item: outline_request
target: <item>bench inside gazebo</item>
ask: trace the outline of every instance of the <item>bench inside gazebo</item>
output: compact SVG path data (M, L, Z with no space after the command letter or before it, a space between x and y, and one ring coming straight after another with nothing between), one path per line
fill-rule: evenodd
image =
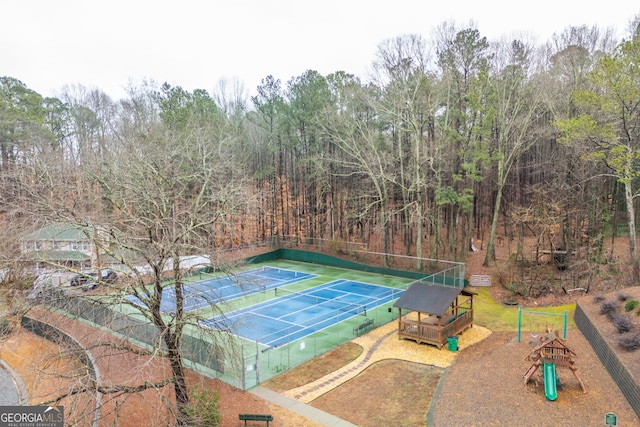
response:
M426 343L435 345L440 349L447 341L448 337L457 335L473 325L473 297L475 293L464 288L446 286L416 282L402 295L394 305L398 310L398 338L403 339L410 339L420 343Z

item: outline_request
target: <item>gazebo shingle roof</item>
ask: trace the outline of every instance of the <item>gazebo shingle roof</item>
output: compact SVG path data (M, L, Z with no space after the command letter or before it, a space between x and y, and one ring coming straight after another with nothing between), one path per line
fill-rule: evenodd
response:
M416 282L397 300L394 306L400 308L439 316L444 315L446 311L459 294L463 292L463 288L429 284L421 282ZM468 294L468 292L463 293Z

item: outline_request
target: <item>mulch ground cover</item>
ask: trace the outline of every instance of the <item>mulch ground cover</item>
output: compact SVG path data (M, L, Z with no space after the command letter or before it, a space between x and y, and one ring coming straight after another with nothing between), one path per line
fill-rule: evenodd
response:
M625 426L639 425L639 419L617 386L610 377L587 341L578 330L569 330L566 344L579 355L576 359L577 372L588 390L584 395L579 384L569 370L557 369L562 386L559 390L557 400L551 401L545 397L543 380L531 381L525 386L523 376L532 362L523 360L533 346L539 344L539 340L533 337L524 338L518 344L516 334L509 332L494 333L486 340L463 351L447 373L441 390L437 397L431 419L433 426L562 426L593 426L604 425L605 414L612 412L618 416L618 425Z

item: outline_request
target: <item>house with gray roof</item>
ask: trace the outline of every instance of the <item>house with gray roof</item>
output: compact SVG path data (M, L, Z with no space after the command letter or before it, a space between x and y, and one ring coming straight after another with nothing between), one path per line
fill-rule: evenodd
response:
M20 247L23 258L35 264L37 268L48 268L53 265L57 265L77 269L89 268L96 265L101 252L88 235L89 230L76 227L72 225L59 223L47 226L25 235L20 238Z

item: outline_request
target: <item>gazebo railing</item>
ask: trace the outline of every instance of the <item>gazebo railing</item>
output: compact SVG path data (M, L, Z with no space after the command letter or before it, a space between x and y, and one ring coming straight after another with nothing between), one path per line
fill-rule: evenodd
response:
M436 316L429 316L426 320L419 322L415 320L407 319L403 317L399 318L399 327L398 332L399 338L405 338L414 340L420 343L427 343L436 345L441 348L450 336L456 335L472 325L473 319L473 313L470 309L460 313L457 317L450 318L452 320L443 320L441 324L436 323Z

